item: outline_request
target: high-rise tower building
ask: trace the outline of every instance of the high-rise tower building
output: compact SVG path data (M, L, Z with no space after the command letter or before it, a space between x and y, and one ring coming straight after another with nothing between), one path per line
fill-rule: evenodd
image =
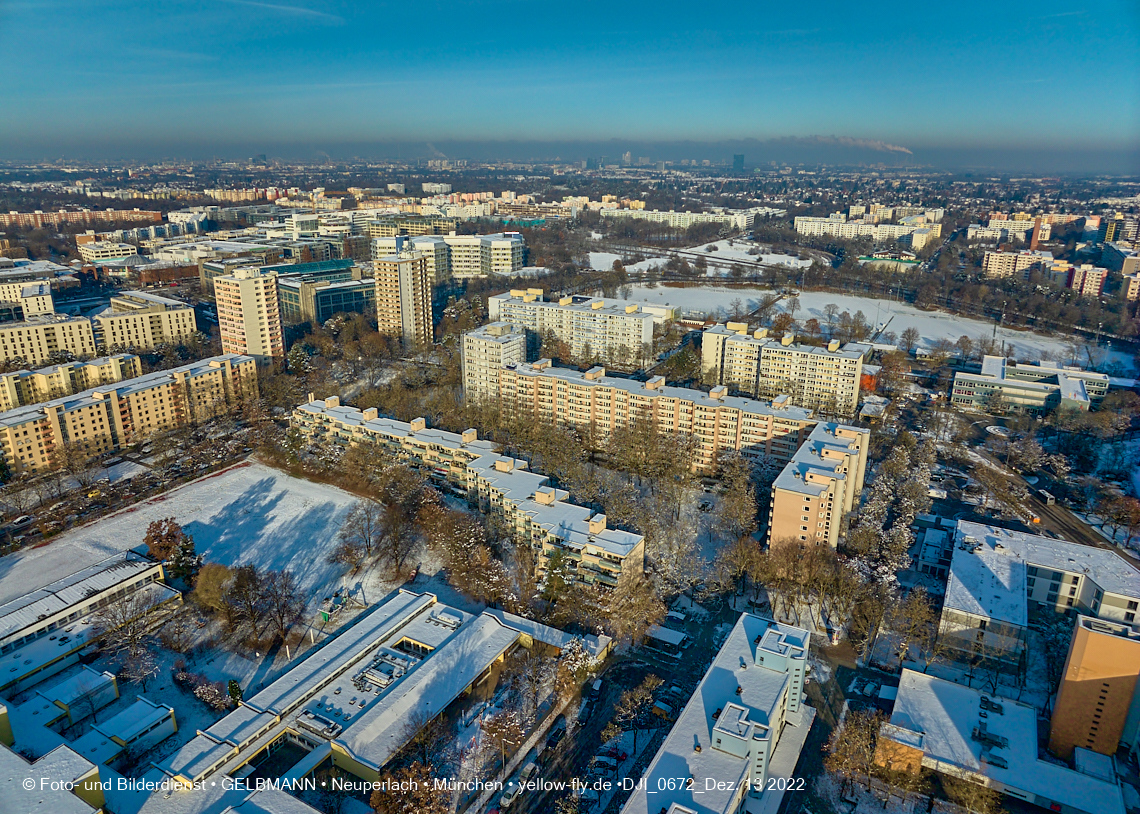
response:
M426 255L422 252L408 249L405 241L398 239L396 253L376 260L374 266L378 328L380 332L395 336L400 336L406 345L429 342L432 336L431 288Z
M236 269L233 274L214 278L214 286L221 342L223 352L253 356L261 365L284 357L284 343L278 295L276 272L259 270L256 266Z

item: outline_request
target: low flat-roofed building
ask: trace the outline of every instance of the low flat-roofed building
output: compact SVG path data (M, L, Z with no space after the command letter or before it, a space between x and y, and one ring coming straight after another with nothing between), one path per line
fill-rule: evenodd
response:
M1127 624L1134 624L1140 599L1140 570L1113 551L968 521L957 521L945 597L939 631L962 662L981 655L1013 670L1023 658L1027 625L1034 615L1047 612L1074 612Z
M26 701L17 708L17 714L27 720L32 720L49 727L65 718L68 726L83 720L119 697L117 682L113 674L106 672L101 673L83 665L78 672L68 678L49 686L41 687Z
M93 241L78 244L77 248L81 258L86 263L97 263L104 260L131 256L139 253L138 248L132 244L109 241Z
M105 804L97 766L68 746L59 746L36 761L29 761L10 748L10 744L0 743L0 811L21 814L25 812L42 812L46 814L98 814ZM35 780L30 788L23 782L27 778ZM0 703L0 717L7 714ZM49 782L40 783L41 778Z
M1037 709L1005 698L995 699L981 691L904 668L890 721L880 729L876 761L879 765L898 771L917 772L920 767L986 786L1008 796L1049 810L1088 814L1124 814L1125 809L1121 789L1114 777L1103 777L1039 759Z
M277 278L278 296L283 321L287 324L303 322L322 324L338 313L355 313L372 315L376 307L374 280L369 279L351 280L342 282L312 281L299 277L282 276Z
M767 810L768 798L780 794L767 788L769 778L791 777L815 712L803 702L809 640L808 631L747 613L741 615L670 731L622 810L622 814L657 814L661 811L701 814L730 814Z
M115 759L128 750L141 753L177 732L177 724L173 707L156 703L139 695L134 703L105 720L93 724L91 730L73 742L76 751L95 763L107 763Z
M583 642L586 652L601 658L611 645L607 637L573 637L499 611L474 615L443 605L432 594L417 594L401 589L394 597L368 611L271 684L243 701L243 705L203 731L179 750L155 765L166 775L189 787L216 772L234 773L277 739L289 737L328 757L338 767L366 781L375 781L386 763L415 735L414 721L424 726L485 676L517 646L531 647L540 642L552 656L576 638Z
M984 356L980 374L956 372L951 391L951 404L961 409L986 412L1041 412L1058 408L1088 410L1092 402L1102 400L1108 391L1110 380L1108 375L1043 361L1037 364L1018 364L997 356Z
M59 672L76 661L80 650L95 639L91 615L113 598L144 590L150 594L149 608L180 601L181 594L163 584L163 565L133 551L124 551L10 601L0 606L0 690L25 689Z

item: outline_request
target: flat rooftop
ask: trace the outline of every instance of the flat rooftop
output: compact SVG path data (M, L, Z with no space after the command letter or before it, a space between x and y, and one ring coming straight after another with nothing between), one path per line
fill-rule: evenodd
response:
M1033 707L1003 698L993 698L978 690L904 668L890 722L892 729L884 729L881 734L909 745L920 743L925 756L944 765L942 770L957 769L984 775L1002 784L1090 814L1124 814L1124 806L1120 788L1115 784L1038 758L1037 712Z

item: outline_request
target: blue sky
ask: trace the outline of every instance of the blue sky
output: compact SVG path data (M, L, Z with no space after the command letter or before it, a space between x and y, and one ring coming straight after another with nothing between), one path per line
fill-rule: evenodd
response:
M996 3L678 3L384 2L325 0L0 0L0 44L10 71L1 91L0 157L41 157L51 152L119 157L255 149L272 154L395 141L558 140L717 141L725 139L836 136L902 146L920 156L937 150L1020 149L1069 154L1136 154L1140 133L1140 6L1135 0L1075 4L1045 0L1031 6Z

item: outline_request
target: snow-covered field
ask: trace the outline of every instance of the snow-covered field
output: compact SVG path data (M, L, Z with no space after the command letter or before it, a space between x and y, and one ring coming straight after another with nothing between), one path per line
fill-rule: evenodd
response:
M326 557L335 545L338 531L357 498L336 488L299 479L258 463L246 463L204 478L80 528L66 532L43 547L23 551L0 560L0 603L49 583L119 551L142 544L149 522L172 515L195 540L197 551L209 560L230 566L252 562L263 568L293 570L302 588L318 600L338 587L344 567L328 563Z
M922 338L918 346L928 348L939 339L957 340L962 334L974 339L993 336L994 323L962 317L942 312L926 312L909 305L888 300L825 292L804 292L799 295L800 309L795 315L798 323L814 317L826 324L825 306L831 302L853 314L861 310L870 324L886 325L886 329L900 335L907 327L917 327ZM732 301L739 298L747 310L755 309L762 297L772 293L769 289L705 287L676 288L662 285L652 289L642 286L634 286L629 301L674 305L683 310L719 314L719 318L727 317ZM1007 356L1027 361L1039 360L1044 353L1060 357L1068 362L1071 343L1067 337L1047 337L1032 332L1000 328L995 336L999 342L1005 341ZM1112 351L1110 361L1119 363L1127 372L1132 370L1132 359L1128 354Z
M803 260L796 256L765 251L765 246L753 242L749 240L735 239L726 239L689 248L688 251L699 251L706 252L709 259L716 259L733 261L738 260L757 262L772 265L779 265L795 268L805 268L811 265L812 260ZM711 252L706 251L711 246L716 246L715 250ZM759 254L749 254L754 250L759 250Z

